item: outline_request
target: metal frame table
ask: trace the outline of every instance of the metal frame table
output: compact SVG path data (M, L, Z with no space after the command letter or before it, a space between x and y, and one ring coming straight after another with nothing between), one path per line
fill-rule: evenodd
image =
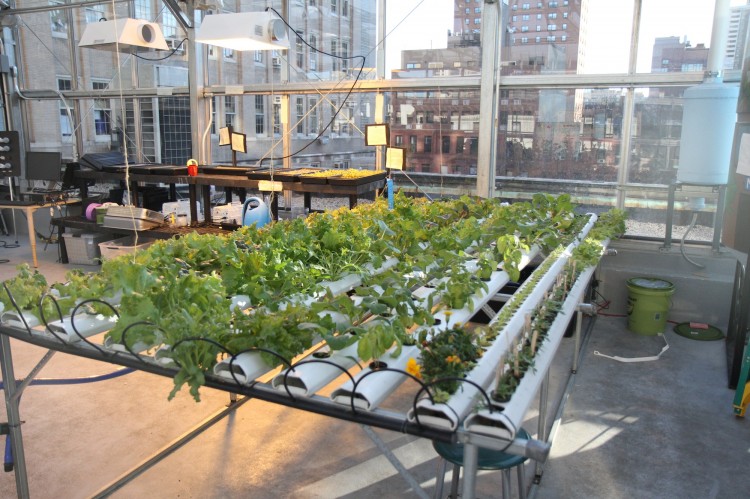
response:
M254 180L242 176L232 175L200 174L196 176L140 174L113 173L89 170L80 170L75 173L83 199L87 194L86 180L109 181L119 181L130 180L134 203L138 204L138 182L169 184L171 200L176 200L176 184L188 185L191 215L191 220L195 223L197 216L198 189L200 185L203 204L204 222L211 222L210 186L225 187L230 190L238 189L242 200L246 189L262 192L282 191L303 193L305 208L311 209L311 198L313 194L329 194L349 197L349 208L356 206L359 196L381 189L386 185L383 179L357 185L308 184L301 182ZM274 218L278 218L278 196L274 196L271 203L271 208Z
M0 209L7 209L23 211L26 215L28 231L29 242L31 250L32 260L34 269L38 267L38 263L36 249L34 214L39 209L73 205L80 203L80 199L76 198L62 198L58 200L38 203L28 205L8 204L0 202Z

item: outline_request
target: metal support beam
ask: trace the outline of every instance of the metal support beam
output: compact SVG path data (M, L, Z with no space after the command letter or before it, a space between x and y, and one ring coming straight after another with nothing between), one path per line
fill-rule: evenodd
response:
M184 28L187 36L186 47L188 55L188 82L190 103L191 135L192 146L191 157L197 159L200 163L205 164L207 158L202 157L202 134L208 120L207 99L203 98L203 90L206 83L203 71L205 52L202 45L199 53L198 49L199 45L195 43L195 29L190 26ZM190 19L195 19L195 11L193 1L187 5L187 14Z
M376 50L376 75L378 80L384 80L386 77L386 60L387 28L385 20L386 20L386 0L377 0L377 38L378 44Z
M485 2L482 12L481 44L482 50L482 72L480 82L480 102L484 103L479 119L477 173L477 181L476 194L481 197L489 198L493 197L495 192L497 127L498 103L498 88L497 81L501 48L500 8L502 2L489 3Z
M16 387L16 392L11 399L15 402L20 402L20 397L27 386L33 381L36 376L47 363L54 355L56 351L48 350L46 354L42 358L21 383Z
M163 0L163 2L168 9L173 15L182 28L186 31L194 27L193 22L192 13L194 10L193 2L189 2L190 6L188 11L192 14L189 16L181 9L177 1L173 0Z
M546 426L547 424L547 414L549 389L550 373L548 369L540 388L539 399L538 424L538 432L537 439L541 441L547 441L547 436ZM542 475L544 462L539 461L535 461L535 479L539 479ZM519 484L519 488L524 485Z
M477 445L467 442L464 447L464 476L462 492L462 498L467 499L475 499L476 479L476 471L478 468L478 453L479 449Z
M163 448L134 468L124 474L119 478L96 493L91 497L98 498L108 497L145 472L153 466L161 461L224 418L235 411L252 398L244 397L234 402L230 403L229 405L210 416L197 426L191 429Z
M371 439L378 449L388 460L396 470L408 484L412 489L416 496L425 499L429 497L414 477L408 470L385 444L381 438L374 432L370 426L364 425L360 425L363 430L370 439Z

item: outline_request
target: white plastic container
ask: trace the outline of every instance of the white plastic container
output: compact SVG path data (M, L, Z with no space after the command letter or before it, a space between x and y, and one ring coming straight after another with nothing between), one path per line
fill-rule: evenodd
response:
M62 234L68 258L69 263L73 264L92 265L98 265L100 262L100 250L99 243L105 241L112 236L105 234L98 234L74 232L66 232Z
M102 260L112 259L125 254L129 254L139 250L144 249L153 244L154 240L142 237L139 237L136 244L134 236L128 236L109 241L99 243L99 246Z

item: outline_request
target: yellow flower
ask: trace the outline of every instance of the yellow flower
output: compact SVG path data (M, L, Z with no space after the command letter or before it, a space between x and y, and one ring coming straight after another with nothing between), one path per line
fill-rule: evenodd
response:
M455 355L451 355L445 358L447 363L451 363L460 364L461 362L461 358Z
M421 371L421 367L418 363L414 358L409 358L407 362L406 368L406 372L419 379L422 379Z

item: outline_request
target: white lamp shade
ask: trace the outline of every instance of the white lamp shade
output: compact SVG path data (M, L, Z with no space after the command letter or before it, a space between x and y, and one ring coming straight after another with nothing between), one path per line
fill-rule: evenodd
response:
M239 51L260 50L288 50L289 44L286 28L282 20L275 16L270 12L240 12L242 13L219 14L209 15L204 18L196 33L196 41Z
M79 42L79 47L86 47L110 50L126 50L132 47L142 49L169 50L159 25L148 21L129 18L97 22L88 24Z

